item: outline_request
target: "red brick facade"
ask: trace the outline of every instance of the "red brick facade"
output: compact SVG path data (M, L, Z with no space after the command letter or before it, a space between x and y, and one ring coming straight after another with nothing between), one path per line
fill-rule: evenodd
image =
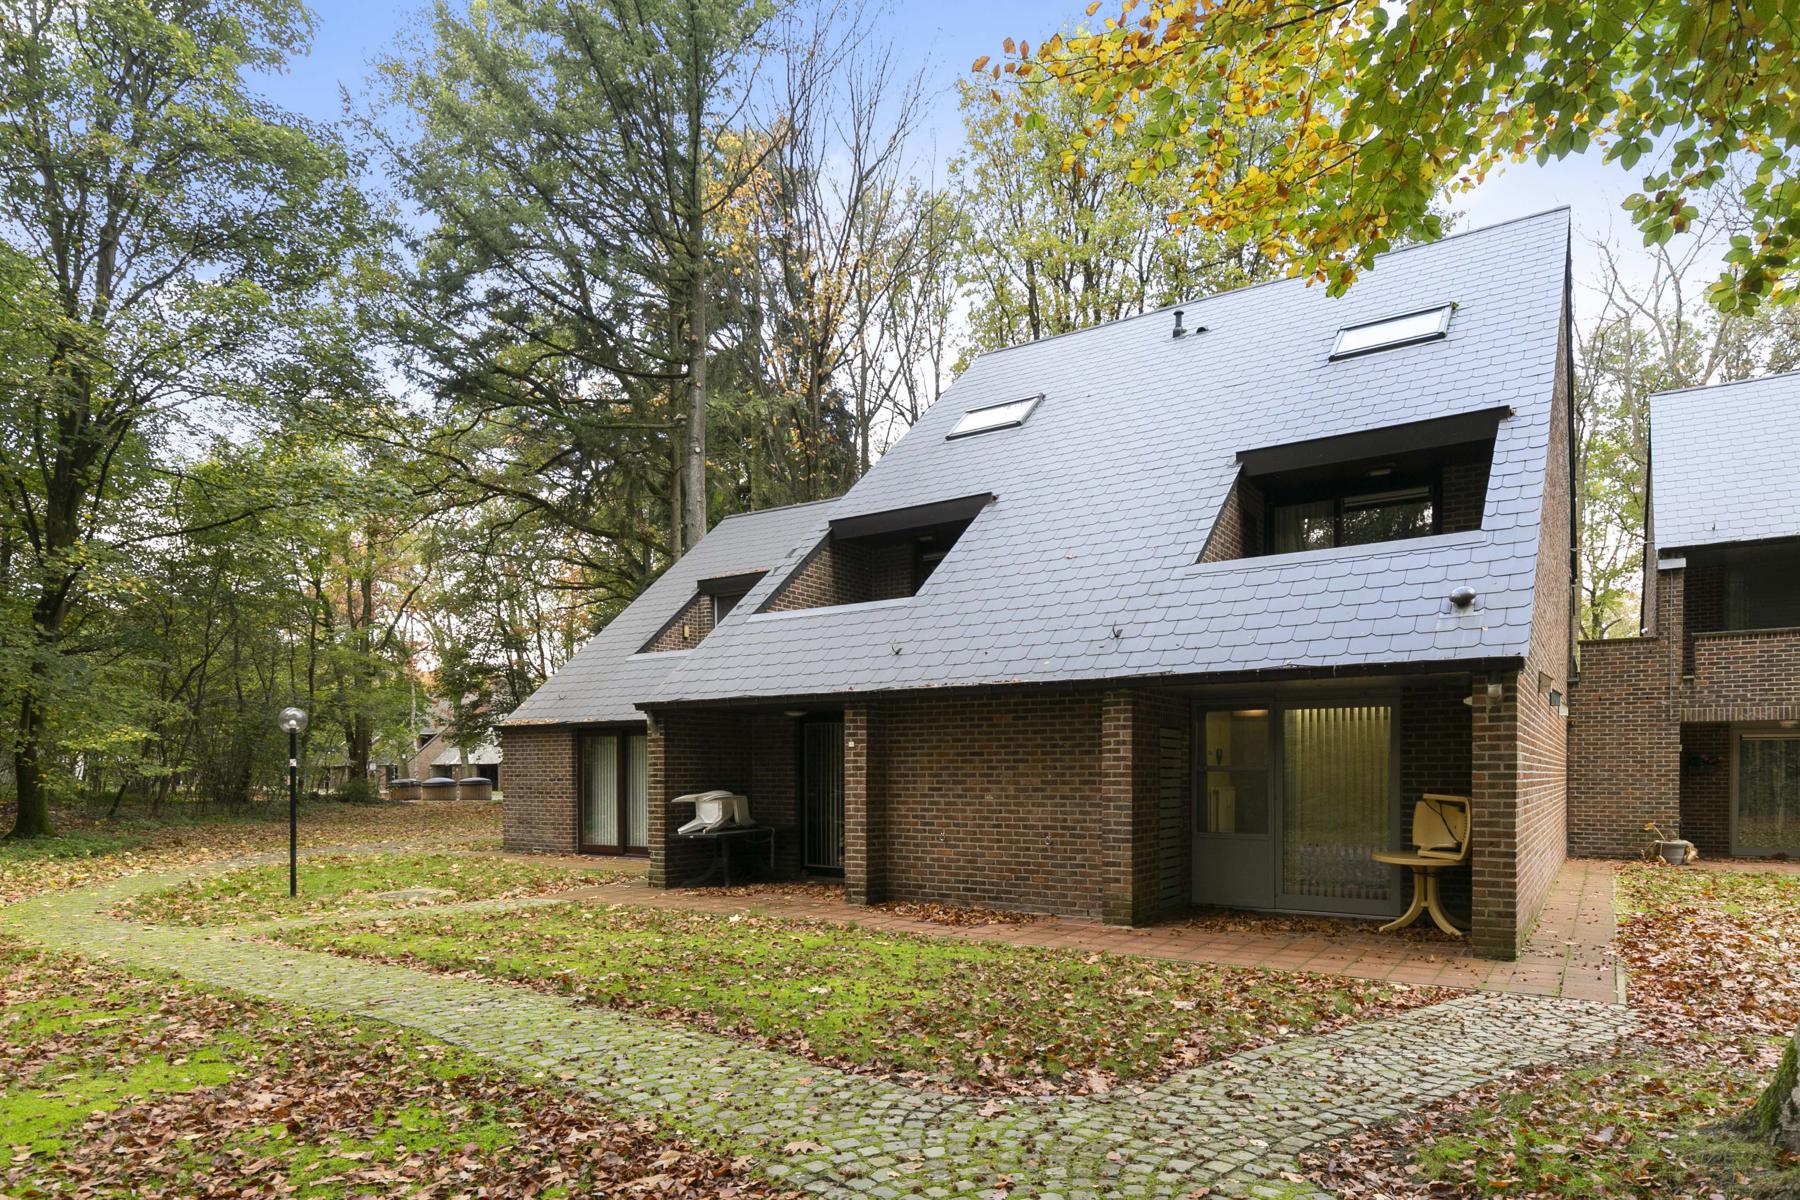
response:
M1671 837L1688 837L1704 853L1729 854L1731 724L1800 720L1800 630L1720 631L1724 618L1723 585L1717 568L1675 568L1657 571L1651 604L1655 623L1648 636L1583 643L1581 677L1572 694L1575 758L1571 768L1571 853L1608 856L1638 854L1650 838L1642 828L1651 821Z
M508 788L503 807L502 834L503 846L512 852L567 853L577 850L578 828L579 777L575 731L567 726L508 726L501 729L501 744Z
M712 631L714 624L714 598L708 594L696 594L643 648L643 652L662 652L694 649Z
M915 549L910 541L898 540L875 544L834 539L827 535L764 606L764 611L788 611L892 599L912 595L915 590Z

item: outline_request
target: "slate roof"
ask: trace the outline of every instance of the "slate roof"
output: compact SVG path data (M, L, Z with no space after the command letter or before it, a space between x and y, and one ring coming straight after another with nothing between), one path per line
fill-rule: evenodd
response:
M1654 536L1660 550L1800 535L1800 372L1743 382L1662 393L1651 397L1651 463Z
M637 652L693 596L700 581L772 568L799 547L832 502L820 502L728 516L587 643L503 723L512 726L577 722L643 721L644 714L636 707L673 668L696 651ZM746 617L752 609L740 606L718 628L725 630Z
M1188 326L1209 329L1176 341L1167 310L983 355L847 495L830 506L797 510L765 544L789 550L728 620L669 670L579 685L651 704L1035 681L1090 680L1295 668L1346 668L1523 656L1529 642L1543 490L1568 262L1569 214L1558 210L1388 254L1341 299L1295 279L1262 284L1182 305ZM1496 407L1515 410L1499 426L1482 530L1376 545L1203 564L1196 562L1237 473L1239 451ZM995 495L915 597L858 605L764 614L755 611L826 532L829 520L982 493ZM1459 304L1446 339L1329 362L1337 329L1450 301ZM1023 426L950 441L944 435L967 410L1041 393L1046 397ZM632 630L645 636L680 603L673 571L660 599ZM1480 594L1471 612L1454 612L1447 595L1465 583ZM520 716L548 711L535 697ZM571 691L560 675L545 690Z

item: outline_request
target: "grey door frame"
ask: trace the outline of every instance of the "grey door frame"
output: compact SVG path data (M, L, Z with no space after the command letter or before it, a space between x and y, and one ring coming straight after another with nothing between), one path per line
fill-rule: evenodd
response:
M807 873L836 875L843 873L844 809L844 723L842 713L809 715L797 722L797 759L796 796L800 830L801 870ZM813 811L812 777L810 772L809 735L812 730L830 726L837 728L835 812L822 821ZM826 845L835 845L832 862L812 862L814 838L823 838Z
M1403 810L1403 691L1398 688L1374 688L1349 691L1289 691L1210 698L1192 704L1191 742L1194 747L1190 832L1194 847L1190 898L1194 903L1302 915L1392 916L1402 912L1407 896L1403 869L1393 867L1389 901L1342 901L1330 907L1304 903L1311 898L1284 891L1281 856L1287 810L1284 782L1286 745L1282 730L1284 712L1290 709L1383 706L1389 708L1390 830L1388 850L1402 849L1409 833ZM1204 716L1208 711L1265 708L1269 715L1268 791L1269 831L1263 835L1229 835L1200 833L1198 812L1204 796L1205 768ZM1241 843L1265 842L1269 895L1267 903L1251 904L1202 898L1201 843L1204 838L1233 838Z
M1746 736L1784 740L1800 741L1800 728L1774 723L1732 723L1728 729L1729 746L1728 759L1728 832L1729 851L1732 856L1757 857L1791 852L1777 848L1741 846L1739 836L1739 809L1741 770L1741 744Z

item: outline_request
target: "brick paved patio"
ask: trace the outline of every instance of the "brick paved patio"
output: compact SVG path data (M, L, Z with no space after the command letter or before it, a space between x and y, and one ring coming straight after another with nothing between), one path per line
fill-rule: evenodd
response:
M227 931L129 924L107 915L123 899L177 883L184 875L145 875L22 902L0 913L0 929L54 948L162 971L268 998L387 1021L469 1048L515 1069L550 1072L628 1115L650 1115L681 1131L754 1158L767 1174L830 1197L1034 1197L1047 1200L1179 1196L1206 1185L1217 1195L1303 1197L1309 1193L1280 1178L1309 1147L1521 1068L1605 1051L1631 1027L1623 1007L1539 996L1478 994L1320 1035L1281 1042L1171 1076L1150 1087L1121 1087L1100 1096L989 1100L912 1089L883 1079L844 1072L676 1023L590 1006L516 987L253 942ZM1104 938L1111 949L1126 932L1092 927L1048 936ZM1588 910L1583 884L1567 901L1571 929ZM1047 932L1038 926L1009 926L1004 936ZM1139 935L1150 946L1165 936L1152 929ZM713 904L731 897L688 897Z

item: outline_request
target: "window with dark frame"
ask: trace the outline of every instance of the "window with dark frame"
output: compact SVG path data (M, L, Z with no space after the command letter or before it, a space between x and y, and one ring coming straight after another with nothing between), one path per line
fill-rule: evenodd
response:
M629 854L648 853L647 735L633 728L594 728L581 731L578 744L579 780L578 845L583 853Z
M1364 488L1284 503L1271 499L1267 529L1267 552L1276 554L1371 544L1425 536L1438 532L1439 518L1438 488L1436 480L1375 491Z
M713 596L713 626L716 628L746 595L747 591L726 593L718 593Z

